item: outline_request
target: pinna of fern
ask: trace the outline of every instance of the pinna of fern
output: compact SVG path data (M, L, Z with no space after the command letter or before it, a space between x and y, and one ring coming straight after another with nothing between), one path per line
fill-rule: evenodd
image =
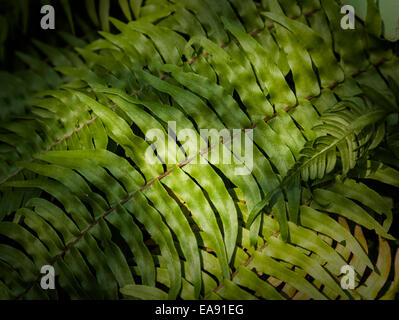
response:
M6 299L55 299L66 296L75 299L394 299L399 289L399 255L394 230L399 180L397 149L399 62L391 44L370 31L366 22L354 30L342 30L339 25L340 7L335 0L277 1L201 0L168 1L146 1L137 20L126 23L111 18L118 33L100 32L102 38L76 49L82 64L57 65L56 71L73 80L37 94L26 116L1 125L1 149L0 297ZM146 133L154 127L167 135L176 136L167 126L171 121L194 132L200 141L200 129L241 129L241 139L253 132L253 169L250 175L235 175L235 169L244 165L245 161L224 164L213 161L212 153L226 150L225 141L216 141L200 154L190 154L189 141L179 141L174 165L162 160L169 152L161 144L146 138ZM56 290L43 291L40 286L41 266L54 265L57 278ZM347 291L340 286L341 266L350 264L356 272L356 287ZM152 143L159 161L154 164L147 162L145 152ZM207 164L195 165L191 159L201 156Z

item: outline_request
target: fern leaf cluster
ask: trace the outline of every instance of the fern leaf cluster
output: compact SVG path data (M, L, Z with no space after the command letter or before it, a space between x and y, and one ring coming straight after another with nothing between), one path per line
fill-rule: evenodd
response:
M3 76L12 89L0 93L1 108L9 101L21 106L18 112L6 111L0 128L0 298L9 299L207 299L395 299L399 288L399 255L395 226L398 208L399 168L398 149L399 61L393 44L381 38L381 28L369 27L374 15L363 23L357 21L356 30L342 30L340 4L334 0L264 0L260 2L236 0L149 0L143 1L118 1L128 23L110 17L111 27L104 27L98 39L89 42L63 34L70 47L60 48L36 42L37 48L49 58L45 61L20 53L20 58L30 68L19 74ZM157 129L170 138L178 136L168 125L174 121L180 129L191 129L197 141L202 141L201 129L229 130L229 139L205 141L206 149L192 149L193 140L167 139L179 151L174 155L162 144L147 137L148 130ZM226 144L238 141L253 140L253 168L248 175L237 175L236 171L247 166L240 153L234 153ZM40 271L43 265L53 265L56 272L56 290L41 290ZM350 264L356 272L356 287L347 291L340 286L341 267ZM94 24L108 22L106 7L97 17L92 1L86 1ZM221 163L211 157L222 150L236 161ZM20 92L26 74L34 75L31 86ZM151 164L146 155L151 144L157 161Z

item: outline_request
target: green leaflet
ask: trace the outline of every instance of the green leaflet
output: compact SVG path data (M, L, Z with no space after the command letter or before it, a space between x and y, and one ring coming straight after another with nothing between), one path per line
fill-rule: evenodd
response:
M118 219L113 215L108 216L107 219L108 221L120 230L122 236L129 246L133 254L136 258L137 264L141 272L143 279L143 283L147 285L155 285L155 268L154 263L149 250L144 243L142 233L137 225L130 215L123 208L118 208L116 211L118 215Z
M109 31L109 19L110 1L108 0L100 0L99 5L99 16L102 27L103 30L108 31Z
M358 201L372 209L379 214L383 214L386 216L386 220L384 222L384 228L388 230L392 222L392 209L390 203L385 199L384 199L373 190L369 188L365 185L361 183L356 183L354 180L348 179L343 182L335 182L329 189L334 192L345 196L354 200Z
M367 30L372 34L377 37L381 36L382 28L382 19L380 14L378 10L376 2L372 0L368 0L367 3L367 11L366 22L365 20Z
M256 268L257 270L268 274L289 283L302 292L306 293L310 297L320 300L324 300L327 298L322 294L311 284L299 275L293 271L288 268L284 267L279 263L271 258L265 253L261 253L256 252L254 256L254 260L250 264L251 266Z
M342 196L337 194L330 191L320 189L316 189L313 194L314 198L317 203L313 202L312 205L316 208L339 214L366 227L368 229L373 229L380 235L388 239L394 239L391 235L387 234L382 226L367 213L367 212L350 200L346 199Z
M258 43L245 33L236 29L225 20L224 21L227 27L239 41L257 71L258 76L262 82L262 87L266 96L269 92L270 94L272 102L277 105L281 105L285 106L290 105L295 105L296 100L293 94L289 88L281 72L272 60L268 53Z
M149 198L157 210L165 217L166 221L176 234L181 244L183 252L188 264L190 265L189 272L191 276L191 280L194 284L195 290L194 296L198 299L201 287L201 270L200 257L197 249L198 245L194 235L189 225L182 212L175 202L170 197L157 179L154 183L153 187L144 191L144 195Z
M285 53L294 78L296 95L298 99L303 99L319 95L320 91L317 78L312 69L312 62L309 54L305 49L300 42L298 42L294 36L290 34L287 30L278 25L276 26L277 34L277 41L283 48Z
M290 239L292 243L307 249L316 253L327 262L326 268L336 275L339 275L341 267L346 263L339 254L335 251L312 232L303 228L298 227L294 224L290 222L289 224L290 230Z
M392 1L386 1L383 3L379 3L379 7L384 25L384 36L389 40L394 41L398 39L398 31L397 24L398 22L397 17L398 9L398 5L396 2Z
M282 300L285 298L280 294L278 293L276 289L266 282L262 281L252 272L248 270L241 266L238 270L238 274L233 281L239 285L247 287L254 291L259 292L263 298L267 299L276 300Z
M75 94L83 101L92 107L93 111L97 113L100 117L104 117L105 126L109 127L111 137L122 145L126 147L127 154L134 160L144 173L147 178L153 177L160 174L162 172L160 166L157 168L153 166L149 167L144 157L133 151L138 147L144 150L148 148L148 146L144 141L133 134L126 122L115 114L109 109L89 97L78 92Z
M223 224L223 228L225 240L227 259L230 260L233 255L238 232L237 213L234 204L225 188L222 180L209 165L205 167L198 168L198 166L192 165L188 165L183 168L183 170L196 180L207 193L216 209L217 209Z
M132 18L129 5L128 0L119 0L119 4L124 14L129 21L133 19Z
M25 254L11 246L2 244L0 245L0 249L2 260L6 262L10 265L14 266L15 270L19 271L23 280L27 282L28 281L33 281L35 276L36 269L34 264Z
M310 207L302 206L301 209L301 222L303 226L322 233L329 236L334 239L340 242L346 241L346 246L360 258L366 264L371 268L374 268L370 260L367 256L363 249L352 235L338 223L327 215L323 213L319 212L314 209Z
M84 230L84 229L92 220L90 214L77 197L71 193L68 189L61 184L57 182L49 180L26 180L24 181L15 181L9 182L4 186L39 188L57 198L63 205L70 214L80 230Z
M182 279L182 289L180 295L182 299L187 300L195 300L195 298L194 287L188 281L183 278ZM170 286L170 282L167 270L164 268L157 268L157 282L162 284L166 286ZM136 272L136 267L135 270Z
M396 170L388 166L374 162L368 162L367 164L368 166L367 171L364 178L380 181L387 184L397 187L399 186L398 180L399 176L399 172Z
M130 0L130 5L136 19L138 19L140 17L140 13L141 5L143 1L144 0Z
M202 36L195 36L187 43L186 48L192 44L199 43L211 56L206 58L209 59L222 84L231 91L234 87L236 89L245 105L252 120L257 120L264 119L265 116L271 116L273 113L273 108L256 82L256 78L253 72L241 64L243 59L246 59L245 55L240 51L227 53L227 52L208 39ZM245 86L243 81L245 78Z
M229 280L225 279L223 283L223 287L219 290L219 294L225 299L230 300L257 300L256 296L251 295Z
M322 37L315 31L303 24L294 20L289 19L284 16L273 13L264 13L265 16L279 23L288 29L296 35L301 36L301 40L306 49L308 50L314 62L318 68L322 87L325 87L335 82L340 82L344 80L344 75L341 69L337 63L328 45ZM323 68L328 65L328 70Z
M73 34L75 34L75 29L72 14L71 8L69 2L64 0L61 0L62 5L64 8L66 14L68 18L69 23Z
M113 153L105 150L86 151L82 150L75 150L71 151L50 151L43 155L36 156L36 158L52 163L65 166L76 169L84 165L85 162L92 164L94 162L110 171L113 176L119 180L130 193L137 190L144 184L144 180L137 172L134 168L132 168L126 159L119 157Z
M365 282L358 290L360 294L369 299L375 299L379 291L382 287L386 281L387 277L388 277L391 265L391 254L389 244L385 241L379 237L379 255L377 260L376 267L378 268L379 274L375 273L372 273Z
M136 31L144 34L150 36L158 50L161 54L166 63L176 64L181 63L181 53L183 49L185 44L185 40L180 36L176 33L164 28L159 27L155 27L153 24L141 22L132 22L128 24L128 28L130 28ZM175 42L174 48L167 45L171 41Z
M298 249L290 245L285 243L280 240L273 237L268 238L268 245L265 249L265 252L274 257L288 262L298 266L305 270L309 274L316 279L322 281L328 286L337 294L341 295L342 299L347 299L346 295L332 277L330 277L322 267L312 258L310 258L305 255L297 253Z
M121 293L125 295L130 296L144 300L166 300L167 298L167 293L163 292L163 291L154 287L152 287L141 285L129 285L120 289Z
M208 106L198 97L190 92L186 91L179 87L169 84L165 81L163 81L158 78L153 76L146 72L140 72L144 78L149 83L155 88L163 92L170 94L176 101L184 110L188 114L190 114L197 123L200 128L214 128L220 130L224 128L223 124L221 122ZM211 115L206 122L201 115L204 113L208 113Z
M20 244L34 260L35 265L38 270L41 266L46 264L50 259L49 253L45 246L40 241L36 241L36 238L26 230L17 224L9 222L0 222L0 234L6 237L12 238Z
M169 230L162 220L160 216L156 210L149 206L144 196L141 192L135 193L135 201L126 204L130 212L146 227L148 231L158 244L159 244L162 255L164 255L168 262L168 268L171 280L171 286L168 297L171 299L175 299L178 294L181 287L181 272L180 261L178 254L174 245L172 236Z
M172 65L164 65L160 70L167 72L171 72L174 78L183 85L190 88L194 92L206 99L211 103L222 121L223 121L227 128L245 128L250 126L250 123L247 118L233 98L226 93L221 86L217 86L203 78L193 73L184 73L178 68Z
M222 269L223 275L225 278L229 278L229 270L227 264L226 250L222 238L216 219L210 206L199 188L181 169L176 167L172 175L170 175L163 179L163 182L167 185L185 200L193 213L193 218L198 221L199 226L208 234L212 237L212 248L216 251L220 265ZM186 186L182 184L183 180Z
M90 18L95 25L98 26L99 24L99 22L96 10L95 0L85 0L86 7Z
M394 280L392 283L387 293L382 297L381 296L381 300L388 300L394 298L395 295L399 288L398 287L398 274L397 269L398 271L399 254L397 250L396 252L395 259L394 258L395 276Z

